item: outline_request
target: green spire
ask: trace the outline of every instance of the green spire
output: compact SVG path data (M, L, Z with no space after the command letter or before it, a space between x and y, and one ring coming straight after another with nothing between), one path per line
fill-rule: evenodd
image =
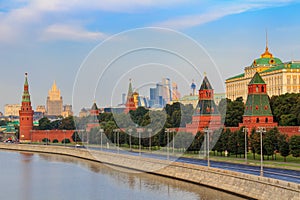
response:
M22 102L30 102L30 98L29 89L28 91L29 86L28 82L27 73L25 73L25 78L24 89L22 97Z
M256 72L249 84L249 85L254 84L265 84L265 82L259 74L260 73Z

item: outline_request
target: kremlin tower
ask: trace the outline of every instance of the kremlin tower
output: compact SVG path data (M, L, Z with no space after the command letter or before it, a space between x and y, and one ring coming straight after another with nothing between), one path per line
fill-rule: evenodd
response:
M32 109L30 98L28 81L27 74L26 72L25 74L25 78L24 89L22 97L22 102L21 109L19 112L20 123L19 138L20 142L31 142L31 133L30 133L33 128L33 116L34 112Z
M245 111L243 117L243 123L238 124L240 127L244 126L249 128L251 129L255 127L274 127L278 124L273 122L273 117L269 102L269 98L267 94L267 89L265 81L264 81L257 71L248 85L248 93L247 100L245 106Z
M222 124L221 123L221 116L214 101L214 92L211 85L206 76L205 76L201 85L200 90L199 88L198 103L194 114L192 117L192 123L186 125L186 128L188 132L196 133L198 131L203 131L203 129L207 127L211 129L217 129L221 128Z
M136 110L136 102L137 100L135 100L135 96L136 98L137 99L136 95L137 96L138 94L137 93L133 93L132 85L131 80L130 78L130 80L127 96L127 100L125 106L126 106L124 112L125 114L129 113L130 110Z
M98 117L100 113L100 112L96 103L97 102L94 102L91 108L89 116L89 120L87 125L86 127L86 131L91 131L92 128L97 127L99 126L99 122Z

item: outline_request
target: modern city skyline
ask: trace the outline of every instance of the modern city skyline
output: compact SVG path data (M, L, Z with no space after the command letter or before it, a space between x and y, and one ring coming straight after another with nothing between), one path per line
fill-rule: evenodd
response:
M269 46L273 53L285 61L292 60L300 60L300 47L298 43L299 21L299 11L300 5L299 1L222 1L215 2L190 0L192 1L166 1L162 2L153 0L146 3L142 1L116 1L110 2L104 1L98 2L92 1L78 2L70 1L61 4L56 1L21 1L13 0L8 2L3 1L0 5L1 16L0 21L2 36L0 40L0 50L2 54L1 65L2 73L10 75L1 77L0 90L3 95L0 102L2 112L5 104L14 104L20 102L19 94L23 93L19 88L23 84L21 80L10 78L22 76L24 72L30 72L32 83L31 93L35 94L32 103L34 107L44 104L48 83L55 79L60 85L66 103L72 104L72 97L73 87L77 72L84 59L93 48L107 38L122 31L130 29L148 26L154 26L173 29L188 35L203 46L217 65L223 80L213 74L208 73L212 84L218 84L213 86L217 92L225 92L224 80L242 71L244 66L249 65L265 45L265 32L267 28L269 35ZM190 92L190 83L185 85L170 77L176 81L183 95ZM110 100L98 97L99 106L109 105ZM89 107L92 98L88 98L82 101L82 107ZM202 78L191 74L189 80L194 79L197 84ZM119 91L126 91L127 84L123 84ZM139 86L143 81L136 79L135 85ZM201 73L203 66L198 66ZM121 103L120 94L117 101ZM75 110L77 114L80 109Z

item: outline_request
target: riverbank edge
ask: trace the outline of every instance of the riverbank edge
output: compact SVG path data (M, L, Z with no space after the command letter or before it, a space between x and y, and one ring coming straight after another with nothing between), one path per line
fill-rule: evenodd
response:
M70 156L79 158L98 162L112 166L135 170L184 181L206 186L223 191L254 199L299 199L300 195L300 184L292 183L284 181L263 177L246 174L225 170L201 166L185 163L174 162L149 158L120 154L105 152L76 148L41 145L9 144L0 144L0 149L9 150L43 153L47 153Z

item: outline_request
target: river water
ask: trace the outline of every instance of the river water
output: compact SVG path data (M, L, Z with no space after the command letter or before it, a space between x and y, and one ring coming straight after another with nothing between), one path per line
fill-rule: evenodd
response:
M98 200L130 200L134 199L139 200L154 200L158 199L163 200L189 200L208 199L229 200L242 199L230 194L215 190L202 186L144 173L134 173L126 172L98 163L70 157L57 155L30 153L7 151L0 151L0 200Z

